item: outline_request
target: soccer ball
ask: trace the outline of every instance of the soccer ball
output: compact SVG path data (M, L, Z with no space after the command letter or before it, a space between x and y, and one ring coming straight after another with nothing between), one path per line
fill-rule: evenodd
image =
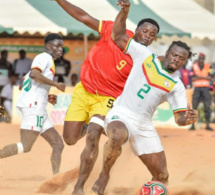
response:
M143 185L140 191L140 195L169 195L168 189L167 188L163 183L156 181L150 181L152 182L147 182L147 183Z

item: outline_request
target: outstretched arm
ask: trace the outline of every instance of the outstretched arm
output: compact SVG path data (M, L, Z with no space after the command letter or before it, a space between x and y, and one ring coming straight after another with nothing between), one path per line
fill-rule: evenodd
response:
M124 49L129 38L126 33L126 20L128 16L130 5L130 4L129 0L118 0L117 5L119 5L121 6L121 10L117 16L114 23L111 37L116 44L123 50Z
M55 0L68 14L77 20L83 23L93 30L98 31L99 29L99 20L98 20L94 18L86 12L80 8L76 6L65 0Z
M41 74L40 70L36 69L32 69L29 76L30 76L30 78L34 79L36 82L52 86L54 86L61 91L63 91L64 93L66 85L64 83L56 82L47 78Z
M211 80L211 76L193 76L192 79L192 81L200 80L201 79L205 79L210 81Z
M190 106L188 106L188 110L185 112L181 112L174 114L175 122L180 126L184 126L189 125L196 122L198 120L199 116L197 111L193 109L190 108Z

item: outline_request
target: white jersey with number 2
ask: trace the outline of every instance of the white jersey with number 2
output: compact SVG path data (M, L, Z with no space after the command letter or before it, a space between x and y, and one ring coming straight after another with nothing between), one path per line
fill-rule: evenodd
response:
M122 111L126 114L130 114L132 118L136 118L137 120L141 121L146 125L152 125L152 117L158 105L165 101L169 102L171 106L174 113L187 110L187 101L186 92L183 84L177 74L168 72L169 71L165 70L162 64L159 60L148 48L141 44L136 42L130 38L125 49L125 53L129 54L133 60L133 67L127 80L122 94L118 97L114 103L114 108L118 109Z

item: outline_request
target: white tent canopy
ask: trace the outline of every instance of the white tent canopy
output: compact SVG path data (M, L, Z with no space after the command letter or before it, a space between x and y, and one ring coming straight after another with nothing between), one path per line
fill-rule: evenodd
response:
M191 33L191 37L194 38L199 38L201 39L206 38L211 39L215 39L215 16L210 12L202 7L194 1L192 0L142 0L143 3L156 13L162 18L170 24L183 31Z
M131 9L127 23L127 27L132 30L134 30L139 20L146 17L150 17L158 21L161 27L160 36L164 35L169 36L180 36L196 37L201 39L206 38L214 40L215 38L215 16L192 0L131 0ZM38 33L43 36L49 32L63 33L61 34L65 35L71 34L76 35L82 34L87 35L93 34L97 37L98 33L78 22L69 16L56 2L48 0L2 0L0 3L0 33L7 32L5 33L12 34L17 33L21 35L26 34L33 35ZM116 0L67 0L69 1L85 10L97 19L114 20L120 8L116 6Z
M47 34L49 32L53 32L60 33L66 36L68 33L72 33L75 35L79 34L83 34L88 35L92 33L98 36L97 32L96 32L81 24L73 19L66 13L60 7L56 2L48 0L8 0L4 1L0 1L0 29L2 32L4 31L10 34L16 32L19 34L29 33L27 34L33 35L36 33L43 35ZM99 19L103 19L114 20L118 12L117 10L113 8L111 4L108 3L108 1L101 2L100 0L90 0L90 2L85 0L73 0L72 3L80 7L90 13L94 17ZM131 29L135 29L135 24L129 20L128 20L127 24ZM97 6L95 10L95 5Z

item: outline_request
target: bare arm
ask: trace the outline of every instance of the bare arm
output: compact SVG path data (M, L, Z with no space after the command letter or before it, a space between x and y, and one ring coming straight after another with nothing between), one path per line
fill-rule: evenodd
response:
M129 38L126 33L126 19L127 19L130 7L130 3L129 0L119 0L117 3L117 5L121 4L121 10L117 16L114 23L111 37L114 42L119 46L119 48L123 50L124 49Z
M20 85L19 86L19 90L22 90L23 83L24 79L22 77L22 81Z
M65 92L63 91L65 91L65 87L66 87L64 83L59 83L54 81L47 78L41 74L40 70L36 69L35 69L31 70L29 77L35 80L36 82L52 86L54 86L61 91Z
M212 79L211 76L204 76L206 77L198 76L193 76L192 79L192 81L203 79L209 80L210 81Z
M175 122L180 126L184 126L189 125L196 122L198 120L199 116L197 111L193 109L191 109L188 105L188 110L186 112L182 112L176 113L174 114Z
M98 31L99 27L99 20L98 20L94 18L86 12L80 8L76 6L65 0L55 0L67 13L75 19L83 23L93 30Z

